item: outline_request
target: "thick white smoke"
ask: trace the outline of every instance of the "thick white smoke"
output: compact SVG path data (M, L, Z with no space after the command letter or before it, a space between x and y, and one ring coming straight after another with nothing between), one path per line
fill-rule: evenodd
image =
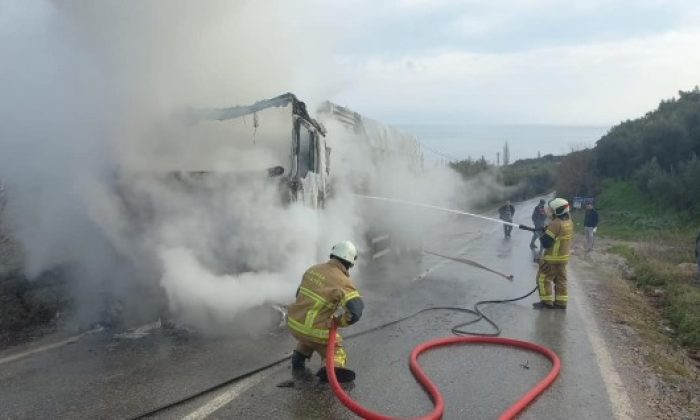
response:
M221 107L250 103L292 90L311 108L341 87L332 55L334 13L331 6L312 1L205 1L74 1L10 0L0 3L0 87L3 93L0 103L0 180L7 186L12 230L25 248L25 270L30 277L59 265L72 266L77 300L89 318L99 306L102 292L121 296L132 318L152 316L167 304L173 314L195 326L225 325L245 310L270 301L285 302L291 298L305 267L326 257L331 244L347 238L363 244L363 227L373 215L347 194L360 179L369 180L377 192L395 197L447 205L456 193L457 177L445 170L422 174L394 159L373 162L368 151L353 146L352 137L330 122L328 140L333 148L332 170L337 194L321 212L296 203L282 207L278 185L258 176L288 152L258 147L282 132L289 136L283 108L233 124L210 122L192 125L175 117L182 108ZM166 174L175 171L210 171L211 175L175 180ZM166 302L144 302L144 295L162 293ZM410 229L416 229L412 213L404 210L402 218Z

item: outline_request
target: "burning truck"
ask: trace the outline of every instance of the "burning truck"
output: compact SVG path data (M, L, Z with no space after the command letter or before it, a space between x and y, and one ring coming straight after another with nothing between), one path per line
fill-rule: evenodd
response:
M397 195L392 189L392 178L399 174L420 177L423 170L423 157L418 139L331 102L323 102L317 112L318 120L311 117L304 103L291 92L247 106L213 109L194 109L179 113L176 117L197 133L176 146L177 158L159 153L156 159L150 158L143 166L150 169L123 172L118 183L122 199L131 211L137 232L147 231L156 204L146 191L132 188L149 178L172 191L195 196L208 192L234 193L236 184L249 190L274 185L282 206L298 201L311 208L322 208L335 192L342 189L360 195ZM420 251L420 231L402 228L410 221L390 211L386 204L362 201L362 212L367 222L364 227L367 245L364 253L373 260L388 256L399 256ZM333 154L326 137L336 145ZM341 189L339 183L350 184Z
M133 177L143 178L149 176L174 184L196 186L211 175L230 178L240 184L248 182L274 182L278 185L281 203L300 201L313 208L323 207L326 197L326 188L330 171L330 150L325 141L326 129L310 116L304 103L289 92L277 97L260 101L248 106L237 106L228 108L187 110L176 114L176 118L184 122L193 133L189 139L169 149L177 149L176 157L165 155L158 155L155 161L151 158L143 164L148 170L139 169L121 172L120 185L125 188L132 184ZM128 202L131 198L124 194L123 198Z
M111 242L137 266L136 271L154 279L160 277L158 247L185 247L201 265L216 276L268 274L273 278L286 277L302 268L294 266L301 252L306 252L304 260L314 259L321 249L299 250L307 226L313 229L313 216L299 209L323 211L340 191L357 195L394 195L392 178L410 173L419 178L424 165L420 147L416 139L345 108L328 102L322 103L314 119L304 103L291 92L250 105L211 109L192 109L177 113L174 119L178 128L147 147L118 172L115 182L119 204L128 221L119 226L124 230ZM362 261L367 262L419 252L421 232L416 228L405 229L412 224L408 216L395 213L385 204L357 199L361 206L365 242ZM263 306L282 300L274 292ZM308 242L300 248L314 248Z

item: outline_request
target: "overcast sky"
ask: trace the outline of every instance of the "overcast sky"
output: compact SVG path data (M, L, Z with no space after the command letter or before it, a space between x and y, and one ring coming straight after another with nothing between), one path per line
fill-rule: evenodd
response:
M453 0L414 0L372 1L349 2L339 7L337 28L345 33L336 47L334 56L350 82L331 99L377 118L397 124L421 121L432 123L510 123L612 125L624 119L635 118L656 107L659 101L700 84L700 0L676 1L652 0L622 1L499 0L485 1Z
M102 0L90 3L80 0L0 0L0 49L5 66L0 66L0 80L12 88L38 80L52 86L66 85L65 79L85 80L91 71L105 79L96 85L119 92L138 85L139 104L150 98L180 106L227 106L247 103L292 90L312 106L327 98L379 120L395 124L543 124L611 126L625 119L636 118L655 108L659 102L700 84L700 0L295 0L130 0ZM56 64L64 62L76 67L68 72ZM25 93L37 86L21 87Z

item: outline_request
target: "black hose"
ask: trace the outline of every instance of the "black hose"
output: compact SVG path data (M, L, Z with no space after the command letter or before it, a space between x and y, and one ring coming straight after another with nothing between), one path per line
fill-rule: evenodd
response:
M512 274L505 274L488 267L475 261L463 258L457 257L448 256L427 250L423 250L424 253L431 255L436 256L447 259L453 261L462 263L471 266L476 267L500 276L508 280L513 281L514 277Z
M502 332L499 326L479 309L480 305L491 304L498 304L509 303L521 300L533 294L538 289L535 286L531 291L524 295L514 298L498 300L488 300L476 302L473 309L459 307L439 306L425 308L404 317L376 326L372 328L345 336L344 339L349 339L374 332L391 326L407 320L425 312L436 310L454 311L476 315L476 318L467 322L454 326L451 330L453 334L458 335L491 336L499 336ZM196 393L172 402L162 405L130 418L132 420L147 418L166 410L190 401L238 381L275 366L289 360L292 356L287 356L273 362L237 376L226 380ZM494 328L494 332L488 333L484 333L461 330L460 328L477 323L482 320L485 321Z
M515 298L498 300L486 300L477 302L474 306L474 313L478 315L478 318L452 327L451 332L456 335L465 335L488 336L499 336L502 332L499 326L492 320L485 315L479 308L479 306L487 304L502 304L515 302L526 298L533 294L538 288L536 285L531 291L524 295ZM482 319L491 325L496 330L492 333L480 333L462 330L460 328L477 323L482 320Z

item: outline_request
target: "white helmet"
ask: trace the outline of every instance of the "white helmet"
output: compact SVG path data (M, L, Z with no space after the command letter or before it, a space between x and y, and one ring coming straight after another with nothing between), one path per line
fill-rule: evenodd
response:
M357 259L357 250L355 246L352 242L348 241L341 241L333 246L331 250L331 256L334 256L352 265L354 265Z
M555 216L561 216L565 214L568 214L570 209L568 201L562 198L556 198L548 202L550 203L548 205L552 211Z

